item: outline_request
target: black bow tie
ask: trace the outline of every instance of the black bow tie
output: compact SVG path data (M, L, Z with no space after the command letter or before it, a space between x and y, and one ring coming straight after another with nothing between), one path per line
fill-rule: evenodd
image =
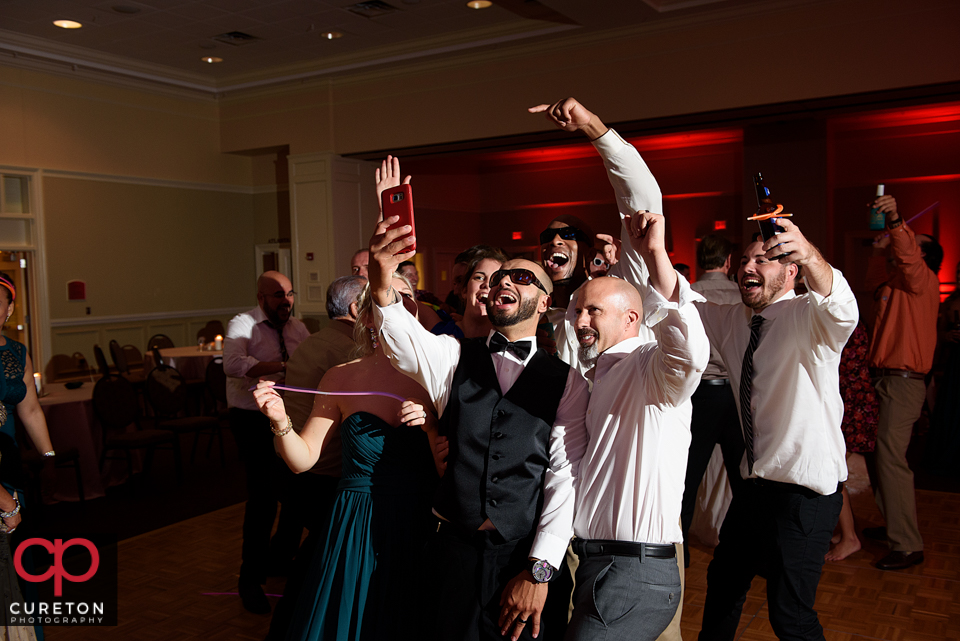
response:
M489 343L489 347L490 353L496 353L508 351L512 352L521 360L526 360L530 353L531 349L531 344L529 340L524 340L516 342L510 342L504 336L498 332L494 334Z

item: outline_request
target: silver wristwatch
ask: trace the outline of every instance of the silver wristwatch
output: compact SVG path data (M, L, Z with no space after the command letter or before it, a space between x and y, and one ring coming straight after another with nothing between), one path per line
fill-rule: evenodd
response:
M538 583L546 583L551 581L557 574L557 569L552 566L545 560L533 560L533 561L529 569L534 581Z

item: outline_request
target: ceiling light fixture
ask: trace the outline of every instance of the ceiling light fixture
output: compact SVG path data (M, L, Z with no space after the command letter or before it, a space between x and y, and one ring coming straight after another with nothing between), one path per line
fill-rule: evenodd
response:
M474 9L482 9L489 8L493 3L489 0L472 0L466 3L468 7Z
M202 61L210 64L219 63L223 61L223 59L219 57L209 56L205 57L200 58Z
M65 29L77 29L83 26L81 23L75 21L69 20L57 20L52 23L56 26Z
M331 31L325 32L320 34L320 37L324 39L331 40L340 38L344 35L340 32Z

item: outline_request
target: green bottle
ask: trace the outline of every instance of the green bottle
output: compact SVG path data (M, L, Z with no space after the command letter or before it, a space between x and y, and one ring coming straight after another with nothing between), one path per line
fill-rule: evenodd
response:
M885 218L885 214L876 207L871 207L869 221L869 229L875 231L884 230L886 226ZM876 192L876 198L884 195L884 184L878 184Z

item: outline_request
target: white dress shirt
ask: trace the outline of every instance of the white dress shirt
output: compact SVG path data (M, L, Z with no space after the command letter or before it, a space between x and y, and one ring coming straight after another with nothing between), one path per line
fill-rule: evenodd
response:
M738 285L721 272L706 272L695 282L691 284L691 288L702 295L709 302L720 304L738 304L742 301ZM702 378L705 380L729 378L721 357L715 348L711 345L711 355L710 362L705 371Z
M545 475L544 500L536 535L529 557L546 560L555 567L560 567L569 541L573 518L573 477L575 472L564 435L569 431L583 433L585 412L589 396L586 380L571 367L555 418L549 444L550 462ZM450 397L451 387L460 357L460 343L451 336L430 334L399 302L385 307L374 306L374 316L385 352L395 367L423 385L441 415ZM491 354L501 391L505 395L536 353L536 338L532 336L521 340L530 340L533 349L524 361L511 352Z
M632 215L641 209L662 214L662 196L658 184L635 147L627 142L612 128L592 143L603 160L610 182L614 189L621 221L625 215ZM555 326L555 337L559 358L584 374L587 368L580 363L578 356L579 345L574 327L578 289L572 293L566 310L555 309L548 316ZM642 291L648 278L648 271L640 256L631 246L628 231L621 224L621 254L619 262L608 271L608 276L622 278ZM640 336L646 342L656 340L653 333L648 327L641 327Z
M261 362L278 362L282 360L278 332L273 328L265 324L267 318L260 306L246 312L238 314L229 322L223 348L224 371L227 376L227 406L243 409L257 411L258 407L249 388L257 383L258 379L246 377L246 372ZM283 331L284 341L288 356L292 355L300 343L309 336L309 332L300 320L292 317L284 324ZM277 381L284 379L284 371L261 378Z
M838 369L841 353L858 320L858 307L853 293L840 271L833 269L832 291L825 297L811 291L799 297L792 290L760 312L765 319L754 355L751 404L754 429L754 471L749 475L745 454L741 462L741 473L744 478L754 477L804 486L821 494L832 494L847 477L844 439L840 427L843 411ZM739 389L742 360L750 339L753 310L743 304L725 305L699 302L698 307L710 341L720 353L726 366L739 408Z
M703 301L679 274L680 294L679 303L670 303L651 287L643 287L644 323L655 335L655 342L632 337L604 351L597 360L585 426L588 445L578 468L574 530L578 538L669 544L683 541L679 521L690 439L691 397L709 360L709 343L693 301ZM574 434L569 449L575 450L578 439Z

